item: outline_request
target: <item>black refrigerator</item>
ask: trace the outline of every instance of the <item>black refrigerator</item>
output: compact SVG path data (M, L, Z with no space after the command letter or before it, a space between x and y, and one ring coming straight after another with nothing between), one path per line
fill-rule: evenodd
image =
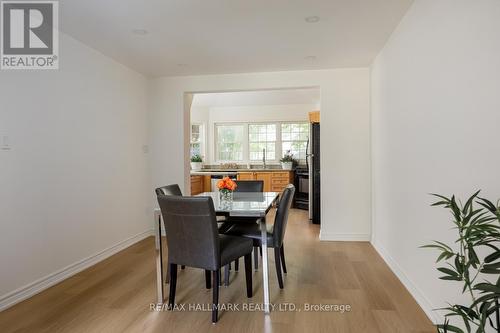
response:
M315 224L320 224L321 213L320 180L320 123L311 123L310 132L310 137L307 149L307 156L309 175L309 219Z

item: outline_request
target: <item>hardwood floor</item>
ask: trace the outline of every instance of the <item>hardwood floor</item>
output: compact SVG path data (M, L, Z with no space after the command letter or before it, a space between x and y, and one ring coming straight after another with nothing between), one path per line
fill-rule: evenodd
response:
M308 223L306 211L292 210L288 224L285 240L286 259L288 274L284 276L285 289L281 291L278 287L272 252L270 251L270 276L271 302L283 309L289 302L302 309L305 303L314 304L342 304L351 306L350 312L331 312L279 311L277 307L268 317L261 312L220 310L218 324L212 325L210 311L165 311L159 312L150 310L150 304L155 302L155 278L154 239L150 237L57 285L5 311L0 313L0 332L227 332L383 332L436 332L431 323L414 300L369 243L363 242L318 242L319 227ZM176 301L186 306L198 304L207 308L211 301L211 290L205 289L204 271L187 268L179 271ZM231 274L231 283L229 287L221 287L220 304L236 303L241 311L244 304L260 304L262 300L262 283L261 272L254 272L254 297L250 300L246 298L244 269L241 260L239 272Z

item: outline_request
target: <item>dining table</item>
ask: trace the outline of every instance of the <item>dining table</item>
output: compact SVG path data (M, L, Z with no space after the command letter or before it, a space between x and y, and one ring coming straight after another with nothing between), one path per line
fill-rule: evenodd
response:
M269 211L276 203L279 197L280 192L234 192L230 199L222 197L218 192L203 192L195 196L207 197L211 197L213 201L216 214L230 217L237 217L254 218L260 224L262 248L262 265L263 287L263 307L266 314L270 313L269 280L268 253L267 248L267 239L266 216ZM162 218L160 208L154 208L155 235L157 286L157 300L158 304L164 304L164 289L163 260L162 237ZM235 219L236 223L239 219Z

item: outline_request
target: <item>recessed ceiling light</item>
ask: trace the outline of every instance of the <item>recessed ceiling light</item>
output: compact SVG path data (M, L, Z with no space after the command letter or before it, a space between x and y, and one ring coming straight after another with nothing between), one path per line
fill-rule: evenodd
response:
M305 22L310 23L316 23L320 21L320 17L318 16L307 16L309 17L305 17Z
M148 31L144 29L133 29L132 32L133 34L140 35L147 35L148 33Z
M304 59L308 61L314 61L318 58L315 56L306 56Z

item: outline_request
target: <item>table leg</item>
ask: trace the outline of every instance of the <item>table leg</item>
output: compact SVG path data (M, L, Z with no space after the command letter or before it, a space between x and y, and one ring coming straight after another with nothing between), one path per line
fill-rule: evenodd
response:
M157 290L157 304L163 304L164 300L163 277L163 263L162 252L161 229L161 213L155 210L154 214L155 232L155 244L156 256Z
M267 237L266 218L264 217L260 219L262 250L262 266L263 278L264 300L264 310L267 315L270 311L269 289L268 254L267 241Z

